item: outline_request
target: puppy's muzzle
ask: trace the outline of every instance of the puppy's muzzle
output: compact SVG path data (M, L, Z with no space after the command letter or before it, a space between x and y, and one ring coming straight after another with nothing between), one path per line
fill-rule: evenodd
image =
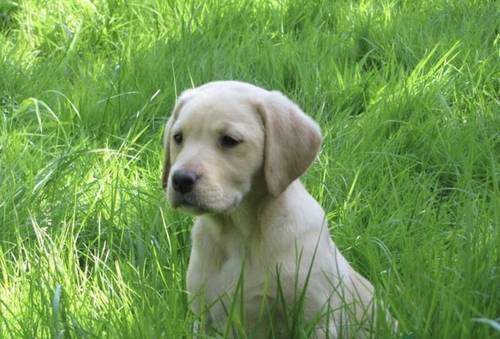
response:
M193 189L199 177L195 172L188 170L179 169L173 173L172 182L173 187L176 192L183 194L190 193Z

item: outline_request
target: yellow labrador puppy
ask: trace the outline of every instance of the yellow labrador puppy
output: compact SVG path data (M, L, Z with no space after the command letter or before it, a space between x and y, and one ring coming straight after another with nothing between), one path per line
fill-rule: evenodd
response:
M315 159L321 146L321 135L319 126L283 94L236 81L216 81L184 92L179 98L166 126L165 139L166 154L164 163L163 184L172 207L181 208L196 216L192 231L192 248L187 276L187 287L192 297L192 310L222 334L230 317L234 321L234 309L241 310L239 320L252 336L259 339L270 335L288 337L299 312L313 327L313 337L364 337L373 315L372 299L373 286L352 268L331 240L322 208L306 190L299 179ZM234 307L236 298L239 306Z

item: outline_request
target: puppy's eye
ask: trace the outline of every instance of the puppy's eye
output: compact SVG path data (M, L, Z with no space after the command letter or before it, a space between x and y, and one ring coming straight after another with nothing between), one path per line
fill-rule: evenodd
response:
M221 146L225 148L231 148L241 143L241 141L234 138L228 135L225 135L221 137L220 142Z
M176 144L181 144L183 140L183 136L182 133L178 132L179 133L174 134L173 138Z

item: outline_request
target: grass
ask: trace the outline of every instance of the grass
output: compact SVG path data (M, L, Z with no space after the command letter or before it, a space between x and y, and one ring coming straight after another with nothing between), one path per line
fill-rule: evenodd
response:
M321 155L303 181L326 210L335 242L354 267L373 282L380 296L400 323L400 338L500 338L500 191L500 74L499 5L494 1L465 0L409 1L400 0L320 1L197 1L79 0L27 1L0 0L0 338L116 337L178 338L190 336L192 320L185 291L185 274L188 261L190 218L169 209L161 192L162 129L177 94L183 89L215 79L239 79L284 92L321 123L325 139ZM382 327L375 337L389 337Z

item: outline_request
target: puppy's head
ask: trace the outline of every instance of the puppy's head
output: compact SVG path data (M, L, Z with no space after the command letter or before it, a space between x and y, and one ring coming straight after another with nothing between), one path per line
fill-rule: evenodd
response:
M278 92L272 92L244 83L232 81L211 82L203 86L184 92L179 98L166 126L164 143L166 150L162 182L172 207L182 207L193 214L214 213L223 213L237 207L246 195L250 192L262 176L268 193L275 197L281 194L289 184L305 172L317 155L321 141L321 134L318 126L285 96Z

